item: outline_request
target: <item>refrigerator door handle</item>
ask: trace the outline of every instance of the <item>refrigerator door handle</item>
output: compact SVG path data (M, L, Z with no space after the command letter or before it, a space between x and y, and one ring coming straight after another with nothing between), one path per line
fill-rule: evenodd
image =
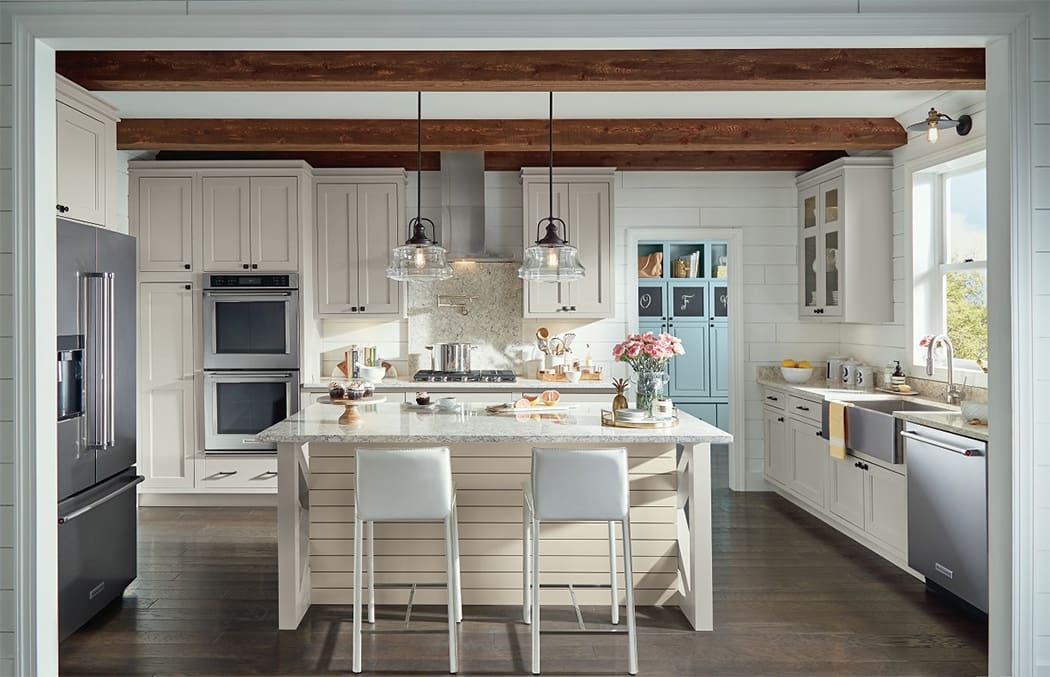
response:
M103 421L104 407L104 390L103 375L104 351L102 343L103 333L101 326L103 286L101 273L84 273L82 279L81 324L85 339L84 364L84 391L86 420L85 439L86 448L99 449L104 447L106 440Z
M58 516L58 524L65 524L85 514L95 508L125 493L144 481L144 476L139 475L133 477L127 482L108 494L97 499L88 504L77 509L67 514Z
M115 336L114 289L115 273L104 273L103 282L103 322L104 332L103 347L105 359L104 372L103 376L105 384L104 398L105 406L104 418L105 432L105 447L110 448L114 447L116 442L115 435L115 359L114 350Z

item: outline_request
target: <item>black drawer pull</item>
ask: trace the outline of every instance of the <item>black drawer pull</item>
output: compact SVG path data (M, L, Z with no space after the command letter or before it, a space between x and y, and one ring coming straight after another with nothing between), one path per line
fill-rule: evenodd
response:
M360 312L365 312L366 308L363 306L362 305L359 309Z
M797 410L806 411L810 411L809 407L806 407L799 405L795 407Z
M358 311L358 307L354 306L355 307L351 307L351 312L356 312Z
M816 430L815 432L815 436L823 438L823 434L821 430Z
M766 396L767 401L768 400L775 401L779 401L779 398L772 396Z
M258 269L258 264L251 264L251 268L254 269Z
M56 208L59 213L66 213L70 211L70 209L67 205L58 204L57 203Z
M782 423L785 421L784 417L779 417L775 420L778 420L776 421Z

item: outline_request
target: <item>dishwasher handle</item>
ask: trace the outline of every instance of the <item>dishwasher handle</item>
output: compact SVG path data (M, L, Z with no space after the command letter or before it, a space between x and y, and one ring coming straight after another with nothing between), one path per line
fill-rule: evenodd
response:
M931 445L954 453L970 457L983 456L982 449L967 449L949 445L934 439L922 436L906 430L899 433L902 437L922 443Z

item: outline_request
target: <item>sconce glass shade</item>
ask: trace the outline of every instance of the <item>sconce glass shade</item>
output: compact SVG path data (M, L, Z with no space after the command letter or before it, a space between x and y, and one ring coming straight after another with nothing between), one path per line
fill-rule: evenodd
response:
M390 264L386 271L386 277L397 281L416 282L425 282L445 280L453 277L453 270L448 261L445 249L426 236L423 223L429 223L433 226L429 219L412 219L413 236L402 245L392 250Z

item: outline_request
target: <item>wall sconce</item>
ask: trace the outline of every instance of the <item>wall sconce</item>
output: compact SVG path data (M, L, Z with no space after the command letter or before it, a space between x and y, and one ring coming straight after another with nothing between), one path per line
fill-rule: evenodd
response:
M938 112L935 108L931 108L926 119L921 122L911 125L906 129L910 132L926 132L927 140L931 143L936 143L939 138L939 129L955 128L959 136L965 136L972 130L972 118L968 115L961 115L958 119L954 119L947 115Z

